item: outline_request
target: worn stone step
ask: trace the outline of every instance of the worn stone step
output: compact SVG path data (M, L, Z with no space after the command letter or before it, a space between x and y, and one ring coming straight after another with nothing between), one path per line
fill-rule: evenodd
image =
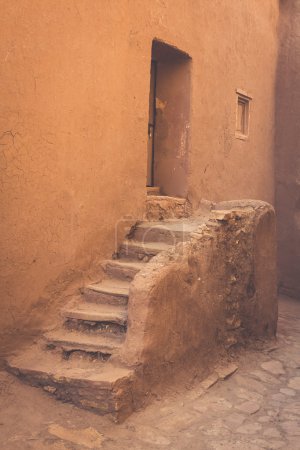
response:
M191 206L186 199L182 198L172 197L166 196L153 195L147 196L146 205L146 218L149 220L160 220L189 217L191 214Z
M106 335L101 335L93 333L84 333L62 329L49 332L44 335L48 346L58 348L65 352L72 352L77 351L97 353L105 355L110 355L119 349L122 344L122 340L108 334Z
M138 241L132 240L126 240L121 245L119 254L121 258L134 258L139 260L143 260L145 262L150 260L154 256L163 251L169 250L173 247L163 242L151 242L143 243Z
M134 241L149 242L163 242L170 245L175 245L179 242L183 242L189 239L190 234L194 231L199 227L199 221L194 221L171 220L167 221L149 221L138 224L135 229L133 237Z
M147 195L151 195L154 196L152 195L159 196L160 194L160 187L154 186L147 186L146 191L147 189Z
M84 302L80 302L80 303L67 307L62 310L62 316L66 319L71 319L79 321L97 322L108 323L112 323L120 325L125 326L127 322L127 308L122 305L117 305L101 304Z
M20 377L24 381L33 386L45 388L44 390L65 402L71 402L80 407L91 410L99 414L112 414L116 420L123 420L133 411L131 387L133 372L131 369L114 366L109 362L103 363L99 362L93 363L83 360L65 360L55 353L44 351L37 345L28 349L24 352L16 356L11 356L6 362L7 370Z
M138 272L145 267L146 263L140 261L132 260L134 261L127 260L121 259L123 260L112 260L106 261L103 265L106 272L108 276L114 277L122 280L131 281Z
M81 290L82 293L85 299L90 302L94 302L105 303L113 305L123 305L127 304L129 295L129 287L130 283L129 280L125 280L114 278L104 280L98 283L94 283L90 284Z
M154 195L156 196L152 196L152 197L149 201L153 202L157 201L161 202L165 202L174 204L183 205L185 204L187 200L185 198L179 197L175 197L164 195Z

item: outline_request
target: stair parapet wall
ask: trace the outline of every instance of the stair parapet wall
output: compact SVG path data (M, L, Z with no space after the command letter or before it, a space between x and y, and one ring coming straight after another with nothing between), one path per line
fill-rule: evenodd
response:
M201 362L206 368L222 353L235 346L245 345L254 339L271 337L276 334L277 316L276 238L275 215L273 207L265 202L246 200L242 201L217 203L205 223L192 233L191 239L155 256L136 276L130 288L128 311L128 329L125 343L118 357L125 365L143 368L143 382L146 390L147 379L150 383L158 382L171 371Z

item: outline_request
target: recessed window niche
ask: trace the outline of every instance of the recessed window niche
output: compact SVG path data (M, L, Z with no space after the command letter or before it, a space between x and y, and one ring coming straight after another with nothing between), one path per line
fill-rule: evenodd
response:
M250 108L250 101L253 99L248 94L241 90L237 90L237 99L236 122L236 132L235 134L237 138L246 140L249 136Z

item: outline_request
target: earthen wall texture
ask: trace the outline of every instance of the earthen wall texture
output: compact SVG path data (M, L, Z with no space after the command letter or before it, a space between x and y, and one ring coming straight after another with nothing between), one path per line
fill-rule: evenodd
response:
M279 260L280 288L284 293L300 298L300 149L299 145L300 139L299 122L300 110L300 0L294 0L289 2L283 0L280 25L281 43L278 70L277 86L276 147L276 205L278 222Z
M194 202L206 198L216 201L234 198L254 198L273 202L273 177L274 93L277 51L277 29L279 5L277 0L226 1L212 0L154 0L150 2L139 0L44 0L1 0L0 55L1 60L0 111L0 148L1 240L0 245L1 331L32 326L35 319L39 325L45 314L45 306L62 299L61 294L70 283L81 285L87 277L96 275L99 260L110 255L114 249L115 223L126 214L141 219L144 210L146 194L147 135L151 45L154 38L160 39L188 53L191 57L191 120L189 126L189 155L188 196ZM252 94L249 140L243 141L235 139L236 102L236 87Z

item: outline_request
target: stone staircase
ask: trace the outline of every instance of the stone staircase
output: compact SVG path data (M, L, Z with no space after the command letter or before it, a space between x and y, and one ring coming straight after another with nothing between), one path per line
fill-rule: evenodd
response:
M136 274L142 270L154 256L170 248L180 241L189 239L189 235L200 225L183 219L188 216L186 200L152 195L147 200L147 215L152 220L139 223L131 230L130 237L123 242L115 258L102 263L106 278L98 282L83 287L78 295L61 310L61 322L56 329L46 332L40 340L21 353L10 357L7 361L7 369L33 386L41 387L61 400L71 402L78 406L89 409L101 414L111 414L117 420L121 420L131 413L134 408L133 391L136 376L134 367L124 367L118 357L126 338L127 326L127 306L130 299L130 285Z

